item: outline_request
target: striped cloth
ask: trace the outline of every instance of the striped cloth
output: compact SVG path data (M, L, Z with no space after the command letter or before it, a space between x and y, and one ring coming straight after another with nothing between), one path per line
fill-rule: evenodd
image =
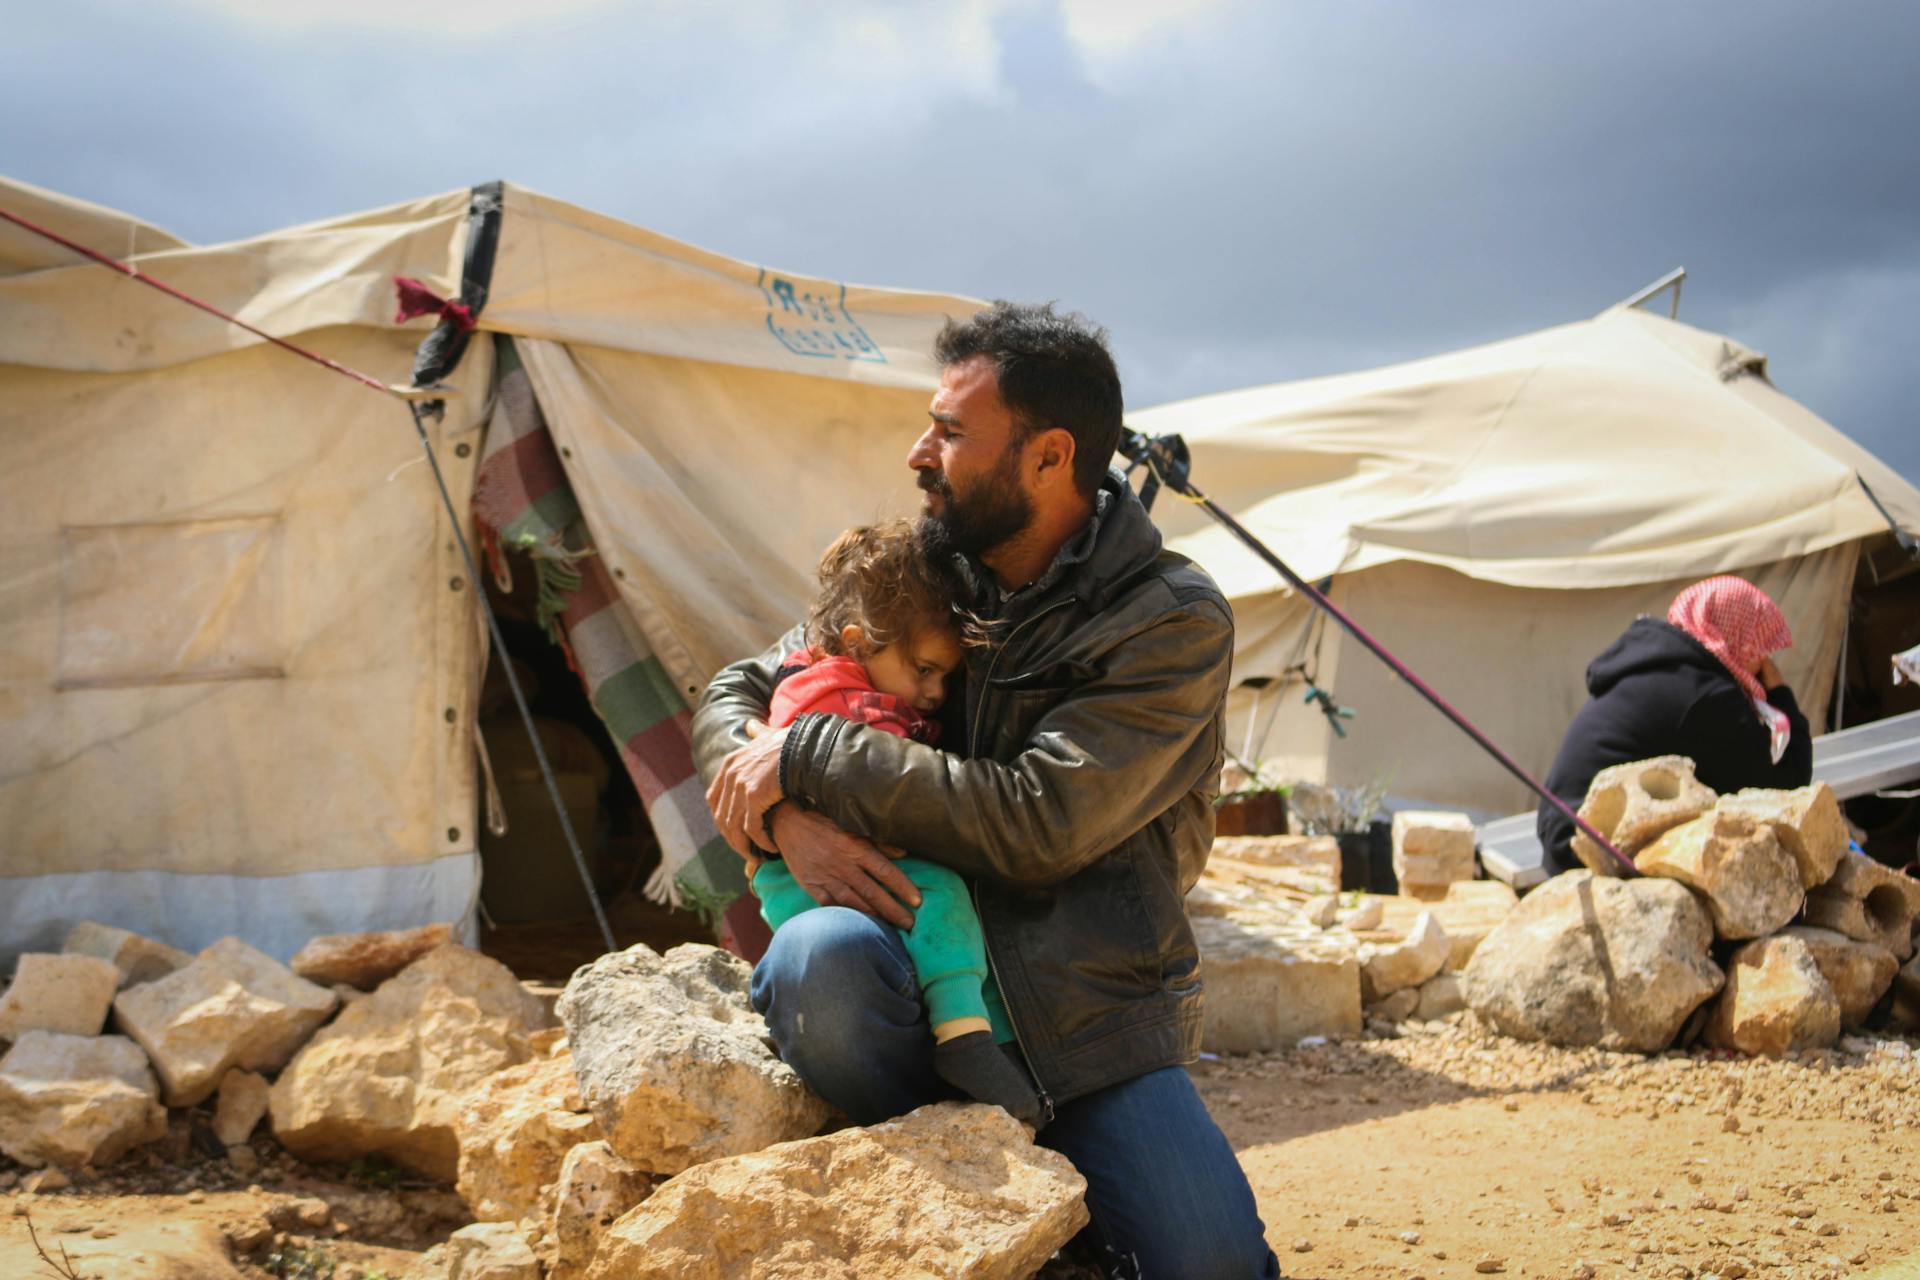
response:
M694 907L720 931L722 941L733 945L726 909L747 891L740 860L718 835L691 757L690 709L656 657L604 567L525 370L509 337L495 334L497 397L475 481L473 511L496 580L503 590L512 590L504 549L529 552L537 569L540 623L564 650L621 753L660 844L662 862L645 889L653 900Z

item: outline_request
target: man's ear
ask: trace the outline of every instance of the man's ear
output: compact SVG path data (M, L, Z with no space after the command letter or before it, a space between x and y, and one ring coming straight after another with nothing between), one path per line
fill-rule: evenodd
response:
M1072 434L1064 428L1051 428L1038 433L1030 443L1030 461L1034 468L1035 483L1045 487L1063 483L1072 486L1074 482L1074 461L1076 453L1076 442Z

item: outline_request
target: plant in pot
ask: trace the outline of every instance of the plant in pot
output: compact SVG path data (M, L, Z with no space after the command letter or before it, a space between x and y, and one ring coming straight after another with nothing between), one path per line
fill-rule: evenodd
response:
M1388 894L1398 890L1391 864L1391 824L1378 816L1386 793L1386 780L1376 780L1358 788L1297 783L1291 788L1290 800L1294 824L1301 834L1332 836L1339 845L1341 856L1341 887Z
M1288 799L1290 789L1287 785L1265 779L1256 774L1218 796L1215 802L1216 836L1287 834L1289 830Z

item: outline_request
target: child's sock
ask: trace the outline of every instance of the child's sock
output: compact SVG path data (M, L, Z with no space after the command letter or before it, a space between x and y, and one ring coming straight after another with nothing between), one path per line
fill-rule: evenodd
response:
M938 1042L935 1047L935 1067L941 1077L977 1101L1000 1106L1025 1123L1036 1126L1040 1123L1041 1109L1036 1091L1023 1072L994 1041L989 1031L977 1030Z

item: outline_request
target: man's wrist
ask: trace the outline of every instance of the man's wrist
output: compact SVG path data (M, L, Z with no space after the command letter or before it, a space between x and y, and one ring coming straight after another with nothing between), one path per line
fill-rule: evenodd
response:
M762 817L762 829L765 840L764 846L756 841L756 848L762 857L771 860L782 860L782 854L779 848L774 828L775 816L788 801L783 797L777 800L764 811Z

